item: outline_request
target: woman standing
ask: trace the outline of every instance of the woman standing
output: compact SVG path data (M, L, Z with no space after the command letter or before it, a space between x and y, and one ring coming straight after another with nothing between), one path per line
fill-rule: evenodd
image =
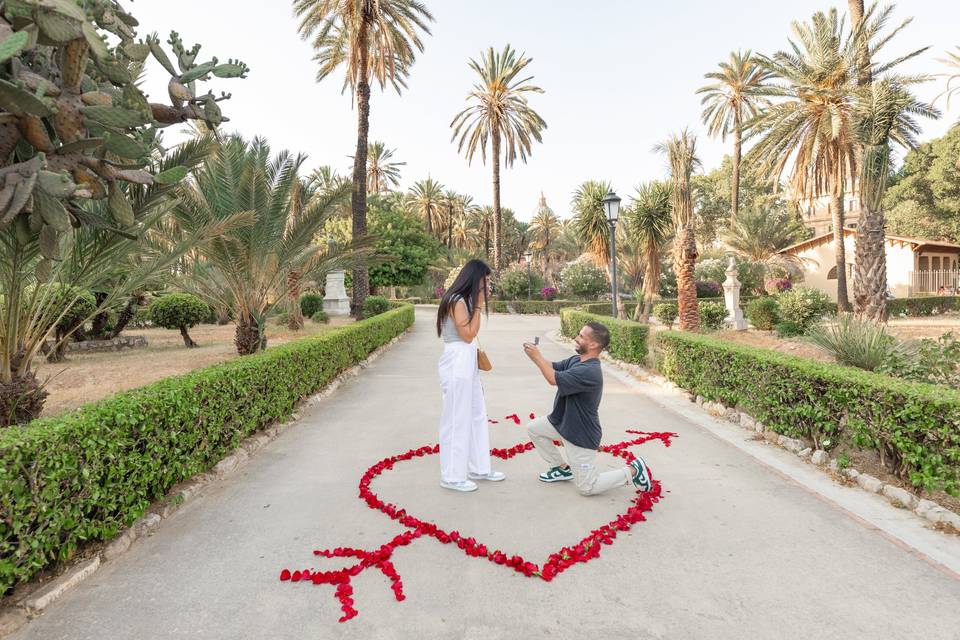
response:
M474 480L501 481L505 479L505 473L491 470L487 413L479 376L477 345L473 342L480 330L480 309L487 306L488 280L491 270L483 261L474 259L465 264L453 284L444 294L440 301L437 320L437 332L444 342L444 350L439 362L439 372L442 394L442 409L440 427L441 487L458 491L473 491L478 488Z

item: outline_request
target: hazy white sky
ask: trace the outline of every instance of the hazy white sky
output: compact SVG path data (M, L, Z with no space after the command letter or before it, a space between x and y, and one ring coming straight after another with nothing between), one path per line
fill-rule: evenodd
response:
M430 175L450 188L473 195L478 204L492 201L491 172L476 159L470 167L451 141L450 119L462 108L474 78L466 63L489 45L499 49L508 42L534 59L529 69L546 93L532 96L530 102L548 123L543 143L535 147L531 161L502 172L502 201L524 221L532 215L541 189L557 214L568 216L571 193L586 179L610 179L619 195L627 199L638 183L666 175L665 162L650 147L686 125L698 134L700 155L707 170L718 165L729 144L707 138L699 121L700 107L696 89L704 84L703 75L738 47L768 53L787 47L790 23L832 6L845 10L846 0L739 1L691 0L684 2L623 0L424 0L437 19L403 95L373 90L369 139L385 141L404 162L403 187ZM247 80L214 80L204 86L233 93L233 99L221 104L232 121L224 126L248 136L265 135L275 148L308 153L308 167L330 164L349 175L355 144L356 116L348 94L341 95L342 74L317 85L310 47L298 38L289 0L141 0L125 4L141 22L140 36L156 29L165 41L171 29L178 30L187 44L203 43L199 59L239 57L252 68ZM929 45L931 50L902 68L906 72L941 73L945 68L936 60L960 43L960 3L955 0L908 0L897 5L897 18L916 17L889 48L888 57ZM960 117L960 102L957 98L941 120L924 123L924 138L939 136ZM157 65L151 66L146 91L165 100L167 74ZM922 98L932 99L943 90L945 80L939 79L918 90Z

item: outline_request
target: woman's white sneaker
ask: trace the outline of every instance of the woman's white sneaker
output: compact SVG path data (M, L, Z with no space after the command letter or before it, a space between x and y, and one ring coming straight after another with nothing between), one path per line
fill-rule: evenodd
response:
M469 480L467 480L456 482L448 482L441 480L440 482L440 486L446 489L463 492L469 492L476 491L478 488L477 484Z
M497 482L505 480L506 476L503 472L493 470L486 474L468 473L469 480Z

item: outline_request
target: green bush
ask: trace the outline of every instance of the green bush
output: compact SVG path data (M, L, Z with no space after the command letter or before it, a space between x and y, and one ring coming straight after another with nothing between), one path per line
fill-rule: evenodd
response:
M605 272L588 261L574 263L565 268L560 275L560 291L566 297L589 299L595 299L599 295L610 290L609 281Z
M154 325L168 329L180 331L185 343L188 347L196 346L188 334L188 329L201 323L209 317L211 306L196 296L185 293L173 293L155 299L148 308L148 315L150 320Z
M508 299L524 300L528 299L528 273L526 267L521 267L517 266L506 270L501 277L500 284L500 289L503 295ZM542 300L540 294L540 290L543 286L543 277L536 271L531 268L529 281L530 285L529 291L532 299Z
M653 306L652 311L655 318L665 326L670 327L678 316L678 305L675 303L659 303Z
M780 321L775 326L775 330L778 337L783 338L790 338L803 335L807 329L797 323L789 321Z
M922 296L924 297L901 298L887 301L888 314L892 317L903 316L925 316L936 315L950 311L960 309L960 296Z
M812 327L807 333L810 341L834 357L839 364L855 367L873 372L894 359L901 359L907 356L907 348L894 336L887 332L885 326L866 320L858 319L853 314L844 313L838 315L835 323Z
M791 323L799 327L802 333L828 313L836 312L836 304L832 302L827 294L820 290L807 287L795 287L774 296L778 305L778 314L782 323Z
M379 296L369 296L363 301L362 312L363 319L369 318L384 313L390 309L390 303L385 297Z
M575 337L587 322L597 321L607 326L610 331L611 337L608 352L615 358L628 362L640 364L644 363L648 352L647 341L649 329L647 325L627 320L614 319L610 317L591 314L575 308L566 308L561 310L561 331L564 336L571 338Z
M323 310L323 296L315 293L308 293L301 295L299 302L302 316L312 318L317 311Z
M316 323L320 323L325 324L329 323L329 317L327 313L322 310L318 310L311 316L311 320Z
M760 297L750 301L747 305L746 310L746 315L751 324L757 329L764 330L772 330L779 321L778 303L773 297Z
M547 301L541 300L490 300L490 311L497 313L510 313L511 308L513 313L522 314L554 315L559 314L561 309L569 307L576 307L582 305L580 301L562 300Z
M713 337L665 330L657 334L660 369L670 380L692 393L745 411L774 431L794 438L807 437L819 445L845 443L881 451L891 472L928 491L942 489L953 495L960 495L960 392L942 387L905 381L857 369L795 357L774 351L734 344Z
M414 307L408 304L387 313L318 335L122 393L63 415L0 431L0 570L0 595L7 593L17 584L29 580L42 570L74 556L81 543L108 540L141 516L149 505L166 494L173 485L211 468L244 438L276 421L289 417L299 401L314 394L332 379L407 329L414 321Z
M723 326L727 313L724 303L707 301L701 301L698 306L701 328L707 330L712 331L719 330Z
M69 285L61 284L42 285L43 289L42 295L49 295L54 302L53 307L58 309L68 308L56 324L57 332L64 333L73 330L80 324L94 313L97 308L96 299L92 293Z

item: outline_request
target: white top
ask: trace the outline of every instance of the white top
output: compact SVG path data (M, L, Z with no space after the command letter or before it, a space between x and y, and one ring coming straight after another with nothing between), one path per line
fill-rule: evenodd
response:
M445 343L460 342L464 342L457 330L454 317L453 310L459 300L464 299L460 296L454 296L450 301L448 310L448 314L443 324L441 337Z

